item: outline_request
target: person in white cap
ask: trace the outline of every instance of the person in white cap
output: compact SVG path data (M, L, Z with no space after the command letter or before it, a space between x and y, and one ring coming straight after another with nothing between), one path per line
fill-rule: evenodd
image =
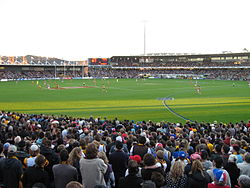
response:
M0 171L4 172L3 175L3 183L4 187L9 188L18 188L21 183L21 177L23 173L21 161L16 158L17 147L14 145L10 145L8 148L8 157L1 161L0 168L1 168Z
M123 143L123 140L121 136L117 136L115 139L115 140L120 142L124 144L123 145L122 150L127 154L129 154L129 152L126 144ZM116 149L115 145L113 145L110 150L109 153L109 155L113 153Z
M35 165L35 160L37 156L40 152L40 150L37 144L32 144L29 150L30 156L30 157L24 159L24 163L26 167L31 167Z

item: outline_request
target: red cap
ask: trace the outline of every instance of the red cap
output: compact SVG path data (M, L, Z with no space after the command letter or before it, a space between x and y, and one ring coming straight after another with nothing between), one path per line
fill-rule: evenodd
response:
M141 159L142 160L140 156L138 155L133 155L135 156L130 156L130 159L136 161L138 164L141 163Z

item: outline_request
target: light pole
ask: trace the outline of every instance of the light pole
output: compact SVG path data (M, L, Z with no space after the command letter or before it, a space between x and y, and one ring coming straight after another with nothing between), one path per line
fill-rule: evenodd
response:
M149 21L145 20L141 21L143 22L144 26L144 31L143 29L144 35L143 34L144 38L143 40L144 42L144 53L143 53L145 57L146 53L146 23Z

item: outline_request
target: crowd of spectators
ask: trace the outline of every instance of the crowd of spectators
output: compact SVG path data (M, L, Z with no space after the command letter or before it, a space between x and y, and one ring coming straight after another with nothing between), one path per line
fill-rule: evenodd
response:
M237 67L250 66L250 62L246 61L242 62L234 61L219 61L215 62L191 61L171 61L163 62L159 61L153 62L137 62L137 63L126 61L118 61L118 63L113 63L112 65L115 67L202 67Z
M105 77L114 78L141 78L145 75L149 75L153 77L163 78L159 75L169 75L178 74L180 78L185 77L189 77L183 75L189 75L190 77L203 76L203 78L211 79L228 80L250 80L250 69L173 69L175 70L169 69L164 70L160 69L122 69L104 68L100 68L90 67L89 70L88 75L84 74L84 76L89 76L97 78ZM0 71L0 79L29 79L40 78L44 79L49 78L55 78L55 71L24 71L20 72L16 71L4 71ZM82 77L83 73L80 71L67 71L64 76L64 71L58 71L56 74L57 77Z
M16 80L23 79L33 79L37 78L42 79L51 78L55 78L55 72L53 71L24 71L20 72L14 71L0 71L0 79L18 79ZM69 78L78 77L82 77L82 73L81 71L77 71L73 72L74 71L68 72L66 72L65 76L63 71L56 73L56 77L71 77Z
M157 188L227 188L231 187L250 188L250 122L241 121L237 123L222 123L215 121L211 123L197 122L176 123L144 121L136 122L128 120L120 120L116 118L112 120L97 117L79 118L41 114L37 115L0 111L0 187L9 188L25 187L30 188L65 188L113 188L140 188L144 187Z
M158 75L165 74L194 75L192 76L203 75L208 79L212 79L229 80L246 80L250 79L250 69L197 69L168 69L164 70L150 69L122 69L102 68L89 68L89 74L94 77L102 77L123 78L139 78L144 76L142 75L150 75L153 77L157 77Z

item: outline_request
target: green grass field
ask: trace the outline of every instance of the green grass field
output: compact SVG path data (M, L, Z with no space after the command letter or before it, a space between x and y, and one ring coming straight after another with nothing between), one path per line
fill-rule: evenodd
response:
M121 120L126 119L139 121L144 120L179 122L186 121L178 117L169 111L158 98L171 97L175 99L166 103L177 113L187 118L192 120L213 122L215 119L219 122L237 122L241 120L247 121L250 117L250 88L247 82L239 81L234 81L237 86L233 87L233 81L200 80L198 82L201 87L201 94L197 94L194 88L195 80L178 80L156 79L141 80L129 79L121 79L117 82L116 78L108 80L96 80L96 87L90 88L64 89L49 90L45 86L42 80L38 82L43 88L39 89L35 81L4 82L0 82L0 109L10 111L21 112L30 114L37 113L64 115L69 115L75 117L88 117L92 115L95 117L106 117L110 119L117 117ZM78 87L83 86L83 81L88 86L95 86L94 80L64 80L63 84L59 79L57 82L60 87ZM56 87L54 79L47 81L52 87ZM107 86L107 92L102 89L102 85Z

